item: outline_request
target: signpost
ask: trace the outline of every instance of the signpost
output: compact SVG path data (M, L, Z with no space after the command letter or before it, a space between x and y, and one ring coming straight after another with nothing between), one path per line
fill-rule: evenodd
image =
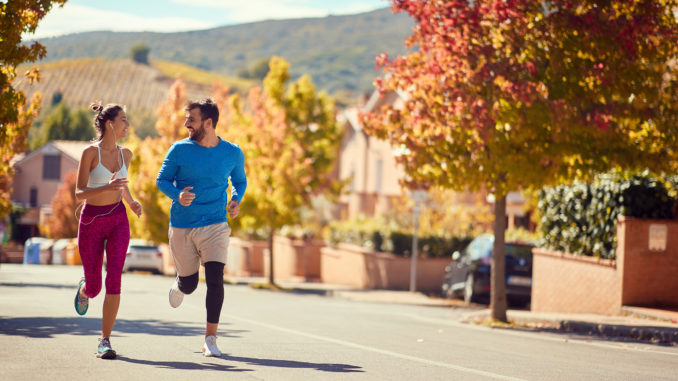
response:
M427 191L419 189L412 192L410 196L415 202L413 212L413 222L414 228L412 246L411 266L410 285L410 292L416 292L416 262L418 250L418 234L419 218L421 211L421 203L428 198Z

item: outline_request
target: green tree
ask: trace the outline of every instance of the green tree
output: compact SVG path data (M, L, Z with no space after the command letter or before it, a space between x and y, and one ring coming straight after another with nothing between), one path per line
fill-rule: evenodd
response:
M140 64L149 65L149 61L148 56L149 58L150 49L147 45L139 43L132 47L131 52L131 56L132 60Z
M263 80L269 72L269 58L262 58L256 62L251 68L243 68L238 72L238 76L242 78L249 79Z
M158 137L159 135L155 127L158 118L153 111L142 109L127 109L127 116L130 123L134 130L134 133L142 140L148 137Z
M63 93L59 91L56 92L52 94L50 105L51 107L55 106L62 102L63 98Z
M491 302L492 318L506 322L504 252L506 195L509 190L533 188L591 174L614 166L631 167L649 166L656 170L675 168L678 138L676 68L668 63L678 57L676 1L649 0L611 3L592 0L531 0L435 2L411 0L393 1L393 10L408 12L415 20L415 28L406 43L413 51L390 61L384 54L376 58L385 75L375 81L380 91L401 91L408 96L402 108L387 106L364 118L369 133L388 140L403 154L397 158L409 176L406 186L426 188L433 185L456 189L489 190L495 195L495 215Z
M36 116L39 109L40 96L34 97L29 104L23 93L14 89L11 84L16 77L16 67L23 63L35 61L42 58L46 55L46 50L43 45L36 41L29 44L22 43L22 34L35 32L39 22L55 4L62 6L67 0L26 0L0 2L0 154L2 161L0 165L0 216L6 216L11 210L10 197L12 180L14 173L13 169L10 165L10 161L15 154L24 151L26 147L26 138L32 119ZM31 81L39 80L39 72L33 68L26 74Z
M311 205L312 197L321 194L332 197L338 195L342 185L331 177L342 135L342 131L334 116L334 102L325 92L316 93L315 87L308 76L303 76L296 82L286 86L289 79L288 64L283 58L273 57L270 62L270 69L261 87L255 87L250 91L246 108L238 95L230 96L227 112L229 137L243 149L248 180L247 193L241 206L241 216L234 221L234 225L253 230L266 228L271 256L269 278L270 283L274 285L273 260L273 239L275 232L283 226L298 223L300 219L300 208Z
M63 101L47 113L41 124L36 138L30 142L31 149L36 149L50 141L57 140L78 140L87 141L95 138L95 132L88 111L84 109L80 109L72 111Z

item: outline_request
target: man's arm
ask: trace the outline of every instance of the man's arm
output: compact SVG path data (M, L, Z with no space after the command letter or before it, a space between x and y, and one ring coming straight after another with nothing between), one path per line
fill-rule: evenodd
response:
M231 200L236 200L239 204L244 195L247 186L247 182L245 170L244 165L244 154L239 150L239 156L237 164L230 174L230 178L232 186L231 191Z
M173 145L169 150L164 160L157 177L156 182L158 189L173 200L175 201L179 201L179 195L182 191L173 184L179 167L176 158L175 146Z

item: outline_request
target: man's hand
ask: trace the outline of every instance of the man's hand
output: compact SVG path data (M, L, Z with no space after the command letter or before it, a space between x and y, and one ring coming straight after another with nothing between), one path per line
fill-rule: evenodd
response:
M238 216L239 212L239 201L235 200L232 199L229 204L228 207L228 213L230 218L234 218Z
M185 187L179 195L179 203L184 206L189 206L195 198L195 194L190 192L193 188L194 187L188 186L190 187Z

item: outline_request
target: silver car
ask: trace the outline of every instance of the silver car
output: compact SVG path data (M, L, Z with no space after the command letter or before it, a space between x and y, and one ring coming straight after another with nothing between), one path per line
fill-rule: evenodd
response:
M136 270L145 270L157 273L163 273L163 257L159 247L156 243L136 238L130 239L130 241L126 256L126 259L123 267L123 271Z

